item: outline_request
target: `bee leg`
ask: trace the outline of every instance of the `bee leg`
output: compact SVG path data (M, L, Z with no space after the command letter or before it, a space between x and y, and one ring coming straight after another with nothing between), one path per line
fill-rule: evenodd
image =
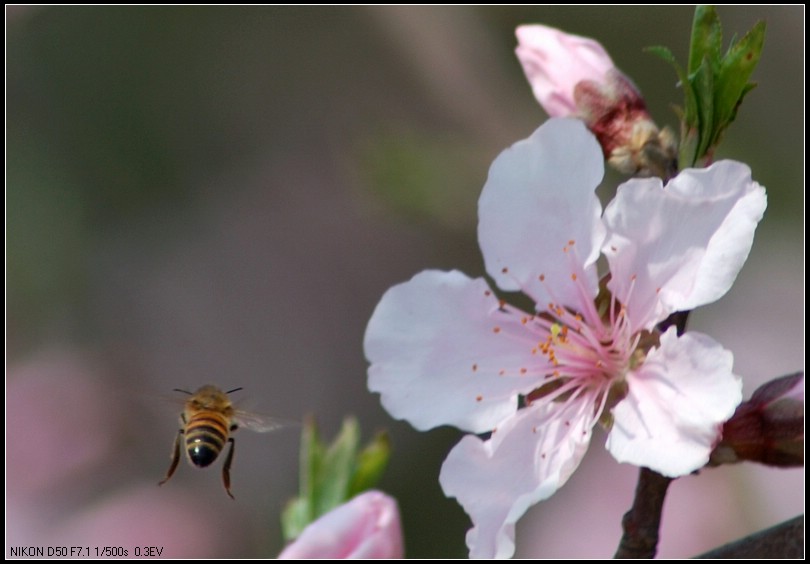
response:
M230 490L230 468L232 463L234 452L235 442L233 436L227 440L230 444L229 452L224 464L222 473L223 483L227 493L231 499L235 499Z
M177 467L180 459L180 454L181 438L184 430L180 429L177 434L174 444L172 457L172 461L166 476L158 485L162 485L165 483L171 478Z

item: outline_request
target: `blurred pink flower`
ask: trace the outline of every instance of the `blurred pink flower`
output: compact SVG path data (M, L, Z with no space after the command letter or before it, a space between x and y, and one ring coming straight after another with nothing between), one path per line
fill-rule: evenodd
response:
M565 33L552 27L537 24L520 26L516 30L518 45L516 53L537 100L551 117L575 117L583 120L597 138L609 163L623 173L671 177L677 172L676 157L677 148L674 136L668 129L660 131L648 113L644 99L634 83L616 67L608 54L599 43L591 39Z
M359 558L403 558L403 541L399 513L396 500L378 491L366 491L322 516L305 528L299 537L281 552L279 559L325 558L334 559Z
M6 448L7 458L7 546L83 546L81 554L73 552L72 557L101 557L94 547L115 547L119 551L105 556L138 556L134 551L154 547L164 557L202 557L221 556L234 548L235 527L229 526L227 518L193 496L174 494L157 489L157 475L147 483L135 478L129 453L133 450L131 438L125 439L125 420L138 422L137 418L127 417L120 396L110 393L104 382L109 379L100 362L74 350L39 351L32 359L9 366L7 377Z
M113 492L79 510L73 512L56 527L44 535L51 543L57 545L92 547L89 556L105 556L95 553L93 547L120 547L127 552L126 557L158 556L164 558L208 558L228 555L236 542L233 538L236 534L235 527L224 524L223 517L210 505L192 495L169 493L158 489L154 483L144 483ZM146 552L153 546L154 553ZM125 556L119 552L116 556Z
M28 362L9 365L7 382L6 443L8 484L11 494L25 496L50 495L50 488L100 463L110 452L115 443L115 431L119 426L119 421L111 412L109 398L100 384L101 378L98 367L80 354L65 350L51 350L39 354Z
M381 393L382 404L394 417L408 420L420 431L448 423L475 434L493 432L487 441L469 434L449 453L439 478L446 495L456 497L474 521L466 539L472 557L505 557L513 554L515 522L536 502L549 497L566 482L583 457L597 421L611 429L606 446L616 460L650 468L670 477L687 474L705 465L723 423L741 400L741 381L732 371L732 355L709 337L695 332L677 336L674 327L660 335L655 326L672 313L715 301L728 291L748 254L766 203L764 189L750 179L750 170L742 164L724 160L707 169L684 171L663 189L660 179L637 179L624 183L604 212L594 192L604 175L603 161L594 137L577 120L551 119L526 140L517 143L496 158L479 201L479 239L487 271L503 291L523 291L536 305L537 314L527 314L497 298L483 279L473 280L458 272L426 271L386 292L368 324L365 340L370 390ZM612 273L600 283L595 264L602 252Z

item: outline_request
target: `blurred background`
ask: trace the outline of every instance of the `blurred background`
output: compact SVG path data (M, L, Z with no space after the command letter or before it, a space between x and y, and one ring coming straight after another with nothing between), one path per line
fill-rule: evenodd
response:
M273 557L282 545L278 514L298 488L298 428L265 435L239 432L232 476L235 503L223 491L218 466L202 472L183 462L170 482L157 488L167 469L179 408L149 399L210 383L238 392L250 407L295 420L314 413L325 436L333 436L345 415L356 414L367 437L383 427L392 432L394 455L380 487L399 499L409 557L464 557L469 520L455 501L444 498L437 480L441 462L461 433L448 427L423 434L390 418L367 388L362 340L366 323L384 290L426 268L460 269L475 277L484 273L476 238L476 202L491 162L504 147L529 135L544 119L513 53L516 24L539 22L598 39L640 87L658 124L678 127L671 105L683 101L673 69L641 49L663 43L685 62L693 11L690 7L443 7L173 7L6 7L6 387L7 546L160 546L173 557ZM765 49L750 92L717 157L745 161L768 191L769 206L751 254L734 288L724 299L695 313L689 323L732 349L747 397L762 381L804 368L804 7L718 8L728 40L764 17L768 24ZM670 490L663 522L661 556L687 557L802 513L805 473L744 465L710 470L677 481ZM603 450L604 434L598 432L584 465L555 497L534 507L518 524L518 557L606 557L619 543L621 516L631 503L637 468L618 464ZM610 172L604 184L613 188L622 178Z

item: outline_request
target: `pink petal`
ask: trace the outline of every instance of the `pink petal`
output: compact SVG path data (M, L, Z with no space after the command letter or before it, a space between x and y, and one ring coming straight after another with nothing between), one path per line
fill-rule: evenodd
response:
M514 554L515 522L534 504L551 496L564 484L579 464L587 449L591 435L592 421L583 415L583 408L593 410L590 403L570 403L566 404L539 404L522 410L499 426L487 442L468 434L451 450L442 467L439 481L447 497L455 497L472 519L473 525L466 537L471 558L507 558Z
M543 375L522 373L520 368L544 362L530 351L536 345L514 308L504 309L482 278L474 280L459 272L426 271L386 292L369 321L364 343L366 355L370 362L368 385L371 391L381 393L382 404L394 418L408 420L416 429L425 430L446 423L474 432L487 432L517 409L517 395L538 387Z
M300 536L279 554L279 559L324 558L388 558L403 558L403 540L397 503L394 499L378 491L371 490L361 494L319 518L304 529Z
M608 236L603 249L609 261L612 277L609 287L619 299L626 304L635 329L651 327L674 311L691 309L717 300L729 290L751 249L755 229L766 208L765 189L751 179L749 167L733 161L721 161L706 169L683 171L663 189L659 179L633 179L619 187L616 197L605 209L605 222L608 227Z
M661 336L660 348L651 350L642 366L626 375L630 393L613 410L614 422L606 446L618 461L650 468L666 476L675 477L687 474L705 465L713 447L719 439L722 423L731 417L742 398L742 380L732 372L733 355L706 335L690 332L677 338L675 328L671 328Z
M490 169L488 178L479 201L479 240L488 273L494 278L499 287L505 290L522 290L529 295L543 308L551 301L581 310L577 305L594 298L597 292L596 262L604 236L604 228L600 220L601 206L594 192L605 172L601 149L593 136L580 121L569 119L550 119L530 137L515 144L497 157ZM582 296L583 284L587 287L590 295ZM572 274L580 278L576 284L572 280Z
M599 43L591 39L565 33L557 29L541 25L526 25L516 28L516 35L519 43L516 52L536 98L551 117L566 117L576 112L576 104L574 98L574 89L579 81L588 80L600 83L604 81L605 75L614 65L608 54Z

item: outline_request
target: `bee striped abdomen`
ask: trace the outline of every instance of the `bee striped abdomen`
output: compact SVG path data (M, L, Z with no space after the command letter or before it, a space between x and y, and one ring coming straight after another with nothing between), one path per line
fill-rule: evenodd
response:
M217 413L208 411L195 414L190 418L186 425L185 432L185 438L187 453L189 458L193 464L199 467L206 467L214 461L222 450L229 435L229 420Z
M230 490L230 471L234 456L235 441L231 434L239 428L244 427L260 432L266 432L282 426L278 421L235 408L227 395L243 388L235 388L224 392L215 386L205 385L193 393L185 390L174 389L189 396L180 415L180 427L176 433L171 456L171 462L165 478L158 485L165 484L173 475L179 463L184 444L189 463L197 467L204 468L212 464L227 445L230 444L222 469L222 479L225 490L229 497L234 498Z

